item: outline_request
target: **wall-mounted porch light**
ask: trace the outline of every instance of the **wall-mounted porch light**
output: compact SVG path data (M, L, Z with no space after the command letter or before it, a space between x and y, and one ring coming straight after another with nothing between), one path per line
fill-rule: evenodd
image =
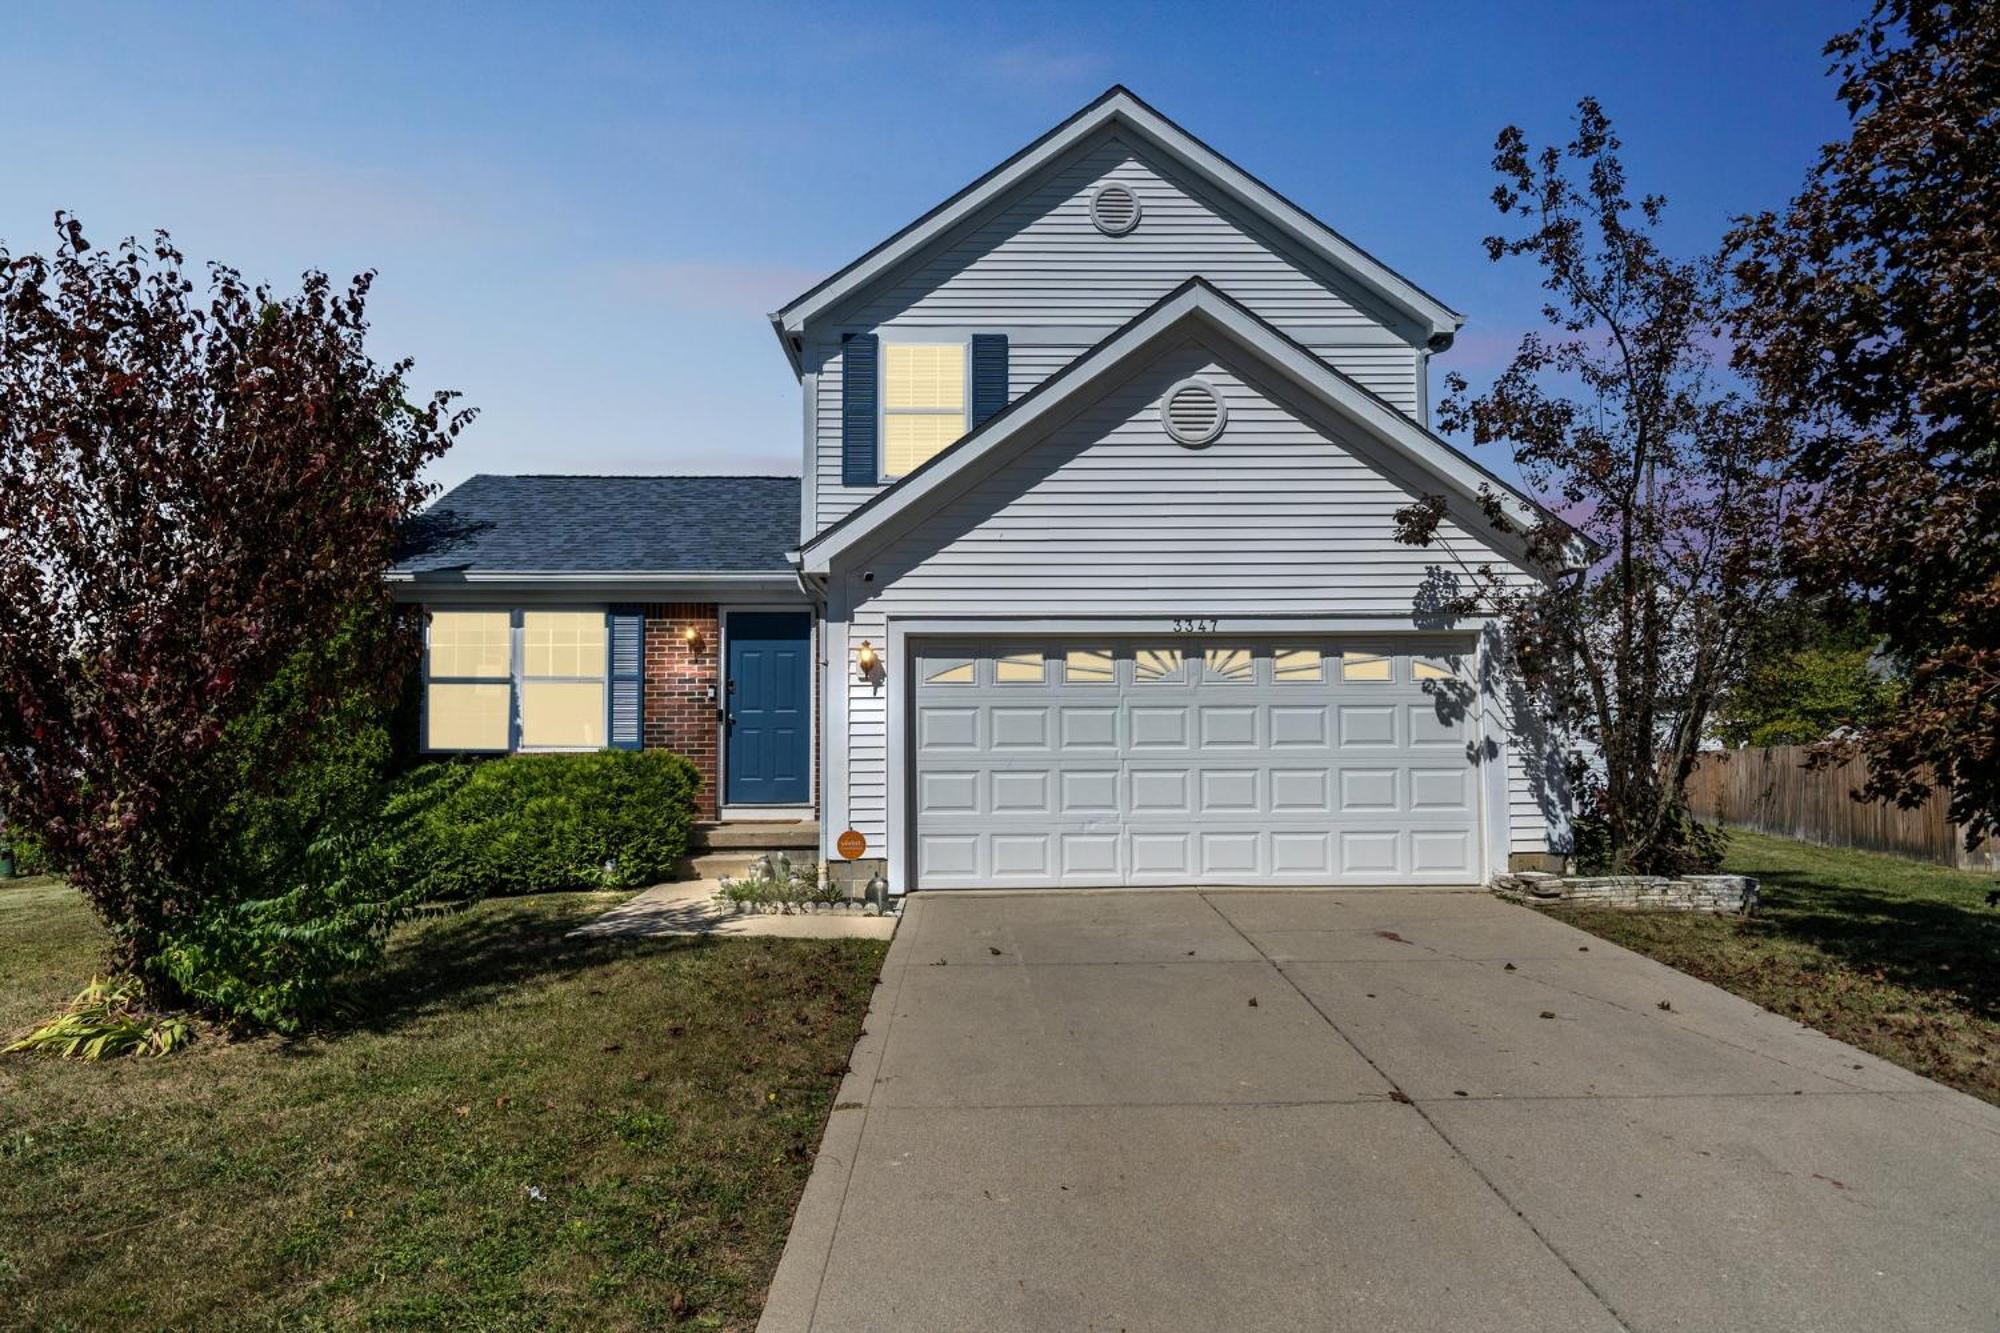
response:
M881 664L879 655L870 642L865 639L857 651L856 658L857 669L863 678L873 678L880 669Z
M703 646L702 635L699 627L693 624L689 624L684 628L683 635L684 642L689 652L694 653L700 652Z

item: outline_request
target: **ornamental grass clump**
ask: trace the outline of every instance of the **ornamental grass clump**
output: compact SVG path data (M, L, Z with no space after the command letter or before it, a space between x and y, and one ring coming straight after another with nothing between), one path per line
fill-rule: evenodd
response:
M129 1055L165 1056L191 1042L192 1030L182 1018L148 1009L139 979L125 975L94 979L71 1002L61 1015L4 1048L6 1052L34 1052L90 1061Z

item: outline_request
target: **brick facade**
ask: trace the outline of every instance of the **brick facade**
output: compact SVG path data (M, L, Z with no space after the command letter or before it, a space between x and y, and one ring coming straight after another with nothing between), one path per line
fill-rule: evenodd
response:
M719 688L721 647L717 607L713 604L670 603L645 607L644 656L644 747L670 749L693 761L703 778L698 817L712 821L718 815L718 702L710 690ZM696 632L696 642L690 646L686 633L691 626Z

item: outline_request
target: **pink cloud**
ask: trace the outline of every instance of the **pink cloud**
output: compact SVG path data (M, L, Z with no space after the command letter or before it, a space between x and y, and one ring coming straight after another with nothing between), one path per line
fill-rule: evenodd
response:
M613 267L606 278L613 294L622 300L677 310L763 315L770 312L827 276L825 272L793 266L722 261L631 262Z

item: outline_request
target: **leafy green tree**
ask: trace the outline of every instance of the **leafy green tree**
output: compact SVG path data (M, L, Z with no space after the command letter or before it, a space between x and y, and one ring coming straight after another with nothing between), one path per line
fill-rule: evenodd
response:
M1810 502L1790 531L1786 557L1804 588L1855 604L1880 631L1903 684L1900 698L1860 731L1871 774L1864 794L1914 805L1942 784L1969 842L2000 827L2000 354L2000 7L1989 0L1878 0L1867 20L1825 47L1850 121L1848 136L1827 146L1787 209L1744 219L1732 237L1743 298L1733 311L1741 366L1798 428L1794 472L1809 484Z
M1753 638L1740 675L1728 688L1719 706L1716 731L1731 746L1800 746L1821 743L1876 722L1897 697L1897 686L1876 654L1881 638L1864 627L1829 620L1821 607L1806 599L1790 598Z

